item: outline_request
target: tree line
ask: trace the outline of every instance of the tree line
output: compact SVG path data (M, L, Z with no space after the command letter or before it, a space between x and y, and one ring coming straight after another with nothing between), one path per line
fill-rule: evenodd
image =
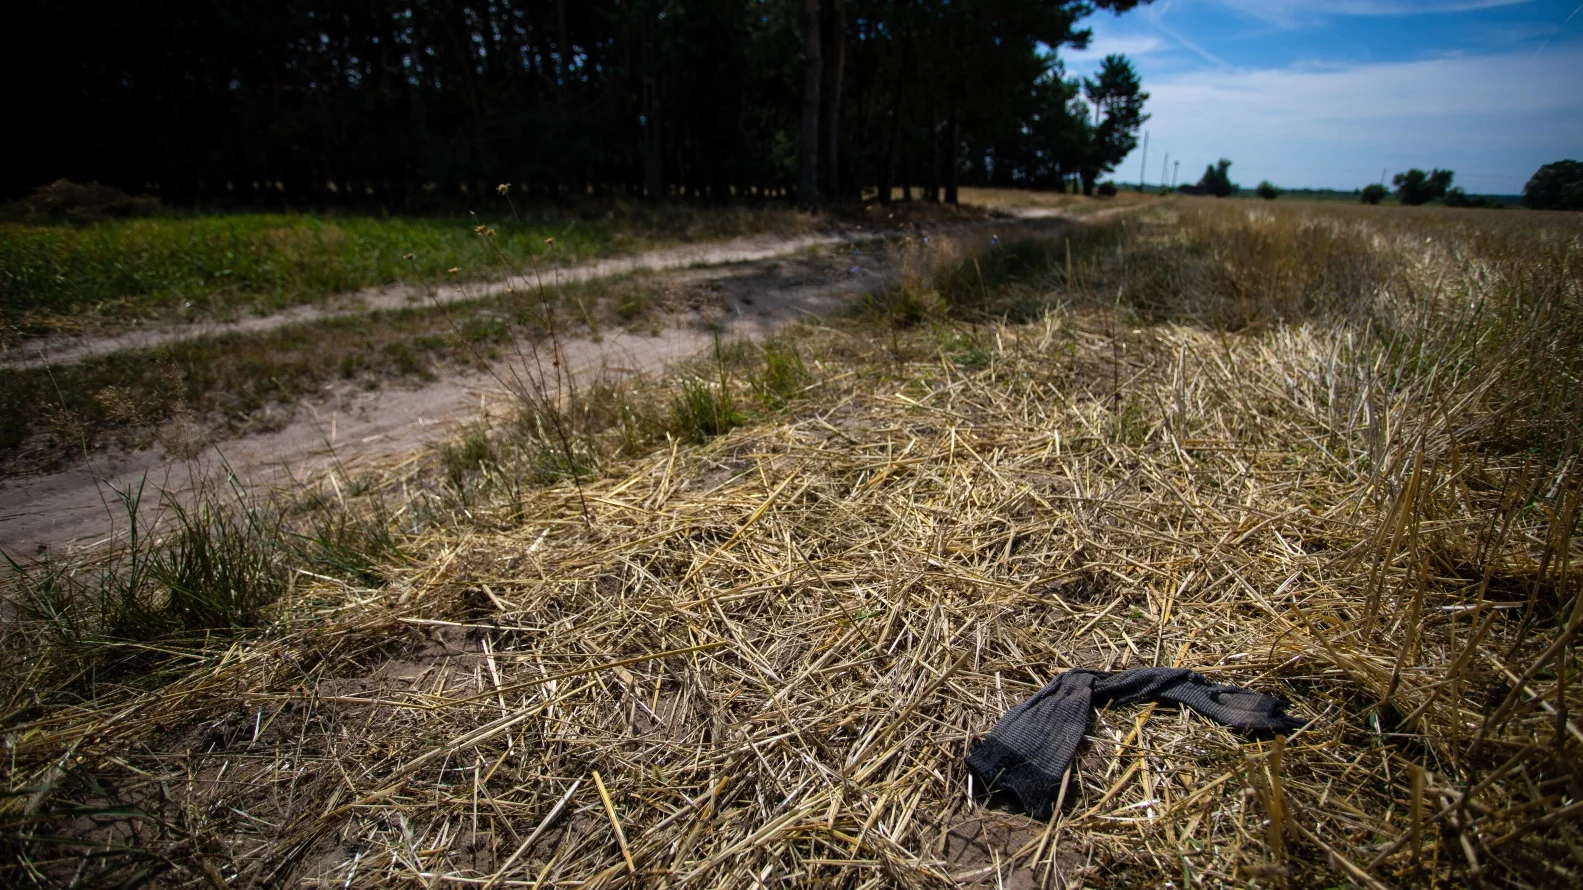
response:
M1129 60L1112 55L1092 78L1070 77L1057 55L1062 48L1087 46L1086 16L1122 13L1147 0L227 0L149 0L82 4L11 0L3 39L20 152L0 175L0 188L10 197L57 178L98 181L181 205L344 205L410 209L472 201L506 182L535 197L595 194L716 201L735 196L799 197L809 204L917 188L924 199L953 201L961 184L1091 189L1135 147L1147 97Z
M1453 185L1454 171L1437 168L1426 171L1415 167L1393 175L1392 184L1397 200L1403 205L1418 206L1438 201L1448 207L1500 209L1507 205L1496 196L1471 194ZM1525 184L1521 199L1522 205L1531 209L1583 210L1583 162L1562 160L1541 166ZM1230 179L1231 160L1222 157L1217 163L1209 165L1196 185L1183 187L1181 193L1225 197L1238 193L1241 187ZM1393 193L1382 182L1366 185L1356 192L1364 204L1377 205ZM1266 179L1254 191L1261 199L1274 200L1280 196L1280 190Z

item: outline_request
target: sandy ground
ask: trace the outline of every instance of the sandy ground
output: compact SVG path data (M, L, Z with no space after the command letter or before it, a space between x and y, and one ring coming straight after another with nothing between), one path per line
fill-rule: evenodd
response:
M354 382L331 387L321 399L299 405L291 421L278 430L221 443L195 458L182 459L158 445L145 451L101 454L63 471L0 481L0 551L17 556L34 556L97 546L127 534L129 519L121 494L142 489L139 524L156 528L162 513L162 492L181 499L202 485L222 482L228 470L249 486L281 486L333 469L344 476L364 464L393 454L417 453L427 444L443 440L463 424L508 416L513 409L511 363L502 361L489 371L449 375L422 386L369 391ZM795 318L828 314L883 281L880 272L831 273L831 262L760 262L666 273L679 281L704 285L719 296L718 305L665 318L654 332L605 331L598 337L570 337L561 343L567 367L581 379L614 374L655 374L712 346L716 326L725 338L763 338Z
M321 398L297 405L291 420L278 430L220 443L198 456L183 459L159 446L137 452L103 453L64 471L0 480L0 551L21 558L94 547L126 535L129 517L122 496L142 489L139 525L158 528L164 493L179 498L231 474L248 487L285 485L332 469L343 475L370 461L412 452L444 439L463 424L506 415L511 410L510 367L503 362L489 371L454 374L421 386L368 391L354 383L329 387ZM857 230L790 237L767 235L673 248L541 273L577 282L643 271L669 276L679 283L702 284L720 297L717 305L669 317L654 333L606 332L598 338L576 337L563 341L568 366L577 374L654 374L711 346L717 326L724 337L761 339L794 319L828 314L882 283L886 272L868 256L854 275L845 262L833 262L839 244L885 233ZM58 364L222 332L259 332L327 317L409 305L417 301L458 302L534 283L531 277L445 288L428 294L404 287L363 291L315 306L231 322L136 329L112 337L56 339L31 345L32 357L11 357L0 364ZM1005 209L1013 219L945 226L936 230L1015 226L1037 228L1072 219L1092 220L1136 207L1120 205L1079 215L1046 206Z
M224 321L153 324L131 328L111 335L58 336L29 341L8 355L0 354L0 368L38 367L48 364L61 364L132 349L148 348L205 336L232 333L262 333L290 325L411 306L449 304L557 282L564 284L614 277L635 272L735 265L788 256L819 248L827 248L856 238L871 237L859 229L793 236L771 234L665 248L636 255L562 267L552 262L522 270L524 274L505 279L425 288L401 285L365 289L333 299L325 304L298 307L263 316Z

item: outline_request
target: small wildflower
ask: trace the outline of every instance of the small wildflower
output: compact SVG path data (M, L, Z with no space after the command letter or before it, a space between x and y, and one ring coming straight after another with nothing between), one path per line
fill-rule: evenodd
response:
M411 253L407 253L403 255L404 259L410 262L415 260L415 254Z
M851 250L851 255L856 256L860 254L860 250L857 246L853 246Z
M862 271L861 266L855 265L848 269L850 273L855 275Z
M1000 241L997 235L992 235L991 240L991 246L1000 246Z
M554 237L546 237L543 243L552 247L553 247L555 241Z
M486 230L486 226L480 224L475 226L475 233L480 235L484 234Z
M498 185L497 186L497 193L503 196L508 194L510 187L510 183L503 183Z
M451 274L456 274L460 272L459 267L452 266L447 271Z
M923 236L922 241L926 244L930 243L931 239L930 236Z

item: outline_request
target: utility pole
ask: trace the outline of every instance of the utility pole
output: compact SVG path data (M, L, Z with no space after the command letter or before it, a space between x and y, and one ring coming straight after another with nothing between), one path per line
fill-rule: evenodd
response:
M1169 178L1168 174L1170 162L1169 152L1167 152L1162 167L1161 185L1162 191L1166 188Z
M1142 157L1140 165L1140 178L1139 191L1143 192L1146 182L1146 170L1149 134L1146 130L1142 151Z
M1177 186L1180 162L1179 160L1174 163L1172 170L1171 184L1173 189Z

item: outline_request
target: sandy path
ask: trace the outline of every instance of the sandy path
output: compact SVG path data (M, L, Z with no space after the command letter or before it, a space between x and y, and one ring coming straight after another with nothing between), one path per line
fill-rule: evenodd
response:
M156 528L162 512L161 491L182 499L201 485L223 480L227 468L248 486L267 488L317 476L332 468L346 472L389 455L421 452L425 445L446 439L460 424L510 416L515 400L503 383L512 379L510 366L503 362L491 371L450 375L421 387L367 391L355 383L333 386L323 398L299 406L293 420L278 431L222 442L194 459L182 460L158 446L139 452L102 454L68 470L0 481L0 551L21 557L93 547L125 534L129 518L118 493L144 488L138 523ZM815 269L816 263L779 265L762 261L715 269L674 272L675 277L710 283L721 305L671 318L657 333L605 332L597 339L573 336L562 343L567 366L582 379L611 374L655 374L712 346L714 325L728 338L763 338L796 318L830 312L883 281L879 271L853 275Z
M813 248L829 247L857 238L873 237L877 234L856 229L795 236L765 234L722 241L684 245L564 267L549 262L507 279L442 286L434 289L403 285L372 288L331 298L326 304L296 307L271 314L228 321L214 320L173 324L165 323L136 327L110 335L49 337L24 343L0 358L0 368L19 368L68 363L121 351L153 347L213 335L232 333L256 334L291 325L382 310L466 301L555 282L572 283L618 276L634 272L734 265L794 255Z
M232 471L246 486L269 488L316 476L333 467L350 471L367 462L395 454L419 453L425 445L443 440L463 423L509 415L513 398L500 381L511 377L504 363L487 373L454 374L420 387L367 391L355 383L329 387L322 398L298 405L292 420L279 430L220 443L196 458L183 460L158 446L139 452L102 454L60 472L0 480L0 551L22 557L95 546L125 534L128 517L118 494L144 487L139 522L146 528L158 522L162 491L179 497ZM795 319L829 314L883 282L887 273L870 255L855 275L829 253L821 260L769 261L883 232L857 230L787 238L769 235L669 249L558 270L561 281L580 281L646 270L705 285L720 296L720 305L674 318L655 335L608 331L601 338L577 337L563 342L568 366L578 375L621 373L654 374L711 346L715 326L728 338L764 338ZM135 330L115 337L35 344L42 355L26 361L54 364L222 332L257 332L328 317L408 305L431 297L402 287L354 294L329 307L311 307L236 322ZM1063 221L1088 221L1137 208L1124 205L1079 217L1053 208L1016 208L1006 218L932 227L939 233L1005 226L1039 229ZM525 279L443 288L436 297L440 302L458 302L529 285Z
M67 335L38 338L0 352L0 368L24 368L63 364L134 349L149 348L208 336L232 333L257 334L300 323L408 307L463 302L545 284L583 282L644 271L722 267L792 256L809 250L898 234L895 229L866 229L856 226L803 235L762 234L715 242L694 243L563 267L550 262L506 279L464 283L430 288L402 284L370 288L329 298L324 304L295 307L267 315L230 320L207 320L179 323L153 323L109 334ZM1061 208L1039 207L1005 208L1001 219L970 220L931 226L931 231L944 233L1036 221L1098 219L1135 208L1127 204L1083 215Z

